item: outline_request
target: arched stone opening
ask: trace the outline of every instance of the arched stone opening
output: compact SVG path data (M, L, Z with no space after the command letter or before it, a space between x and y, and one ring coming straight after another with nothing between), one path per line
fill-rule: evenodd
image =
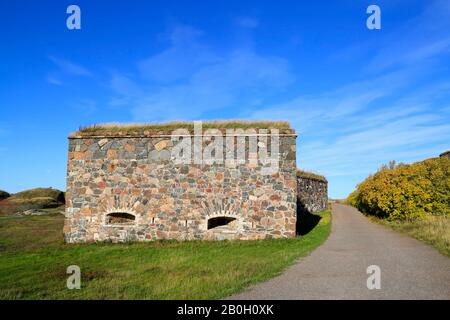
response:
M132 214L125 212L111 212L106 215L106 224L111 225L127 225L134 224L136 219L136 217Z
M235 223L236 219L237 218L232 217L220 216L216 217L215 217L208 219L207 226L207 228L208 230L213 229L218 227L223 226L233 227Z

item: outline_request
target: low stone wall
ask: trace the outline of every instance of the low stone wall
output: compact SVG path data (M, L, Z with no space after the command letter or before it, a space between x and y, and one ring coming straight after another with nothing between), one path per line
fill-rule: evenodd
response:
M297 206L298 214L311 213L317 212L326 209L328 205L328 183L326 179L312 177L302 176L297 176Z

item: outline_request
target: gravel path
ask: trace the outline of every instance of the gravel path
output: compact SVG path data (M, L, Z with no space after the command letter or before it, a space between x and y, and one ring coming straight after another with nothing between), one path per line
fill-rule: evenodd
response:
M279 276L263 283L251 286L239 294L229 297L229 299L450 299L450 259L442 255L432 248L414 239L373 223L355 209L348 206L335 204L332 211L333 215L332 232L328 240L309 256L302 259ZM376 265L380 267L381 273L381 289L368 290L366 282L369 275L366 271L369 265Z

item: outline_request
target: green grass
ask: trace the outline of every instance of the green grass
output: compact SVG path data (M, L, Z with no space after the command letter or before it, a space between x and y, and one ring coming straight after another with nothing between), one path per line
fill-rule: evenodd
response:
M297 176L297 177L301 177L306 178L313 179L325 182L327 182L326 178L323 176L316 173L304 171L299 169L298 168L296 172Z
M321 218L317 225L306 235L293 239L262 240L256 241L190 241L186 242L160 241L147 243L70 245L63 243L62 236L63 215L57 214L44 216L22 217L0 217L0 299L213 299L222 298L237 292L250 284L266 280L278 274L299 258L307 255L324 241L329 235L331 223L331 215L328 210L318 214ZM66 285L67 276L66 269L70 265L78 265L81 269L81 290L67 290Z
M187 129L192 131L194 128L194 122L173 121L175 122L159 123L140 123L123 124L117 123L101 124L97 124L80 128L74 135L80 135L84 136L115 133L120 132L128 133L132 132L155 131L172 131L176 129ZM202 129L247 129L251 128L260 129L290 129L290 126L289 122L283 121L256 121L234 120L227 121L208 121L202 122Z
M446 256L450 256L450 217L446 216L428 216L423 219L411 221L402 221L400 220L390 221L374 217L368 217L373 221L389 227L397 231L404 233L430 245Z
M64 196L63 192L57 189L49 188L36 188L27 190L11 195L8 199L10 201L23 201L32 200L36 198L51 198L55 200L63 200Z
M52 208L57 207L65 203L64 192L56 189L50 188L34 188L36 189L31 189L14 194L7 198L0 201L0 216L7 215L18 212L22 212L31 209L37 209Z

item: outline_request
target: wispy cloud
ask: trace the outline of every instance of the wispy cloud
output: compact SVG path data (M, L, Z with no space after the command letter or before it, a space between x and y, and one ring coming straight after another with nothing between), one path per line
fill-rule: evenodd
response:
M237 24L242 27L252 29L257 28L259 24L259 22L256 18L248 17L238 17L236 20Z
M388 33L384 39L372 45L377 47L376 53L367 66L367 70L380 71L392 67L400 67L419 63L423 63L427 60L443 54L448 56L450 52L450 1L442 0L430 1L425 9L422 13L406 22L399 28Z
M195 71L210 64L217 63L221 58L216 56L209 47L199 42L199 38L202 36L203 32L194 28L187 26L177 26L172 31L167 38L169 43L169 47L161 52L142 60L138 62L138 69L143 79L157 82L158 83L168 83L176 81L184 81L189 79Z
M358 105L358 111L350 114L329 113L320 109L308 110L307 105L297 103L296 108L286 108L280 109L275 106L266 110L257 111L252 115L256 118L266 118L275 116L280 119L288 119L297 130L299 134L298 143L298 165L308 170L317 171L327 175L330 181L331 194L341 197L346 195L356 183L348 178L359 174L359 181L374 171L382 164L392 160L408 162L421 160L431 156L436 156L444 150L449 149L450 126L447 114L427 96L408 92L405 98L401 98L384 108L371 108L373 104L383 100L386 96L380 95L372 100L367 100ZM318 98L313 100L313 105L329 104L331 100ZM342 97L341 101L345 101L350 97ZM406 102L415 101L416 104L406 104ZM345 102L341 106L345 108Z
M138 63L139 74L134 79L120 75L114 75L111 81L111 85L118 95L111 102L116 105L121 102L132 104L133 115L140 120L163 120L176 118L193 119L203 115L207 111L211 111L229 107L241 103L248 105L259 102L255 100L255 96L263 98L267 96L269 92L275 92L279 91L292 82L294 77L290 71L288 62L283 58L272 56L262 55L253 50L245 48L234 48L226 52L216 52L200 41L202 32L190 27L181 26L174 29L170 36L170 44L167 49Z
M436 57L449 56L450 52L450 2L446 0L436 0L434 1L428 1L423 11L416 16L403 22L399 27L395 28L384 26L382 28L376 37L367 36L365 40L363 39L352 45L345 47L330 55L329 62L338 63L357 63L364 62L360 72L367 74L378 74L398 68L412 66L425 65L431 60ZM382 6L382 17L386 16L383 10L387 4ZM393 4L389 1L389 5Z
M53 76L49 75L46 78L47 82L51 84L59 86L63 85L63 82L57 78Z
M353 188L355 183L373 172L383 163L393 160L411 162L438 155L444 150L449 149L450 126L448 115L450 96L450 85L446 76L440 75L440 71L445 69L449 62L450 36L450 6L448 2L437 1L433 3L418 17L412 20L408 26L391 32L375 47L370 44L360 43L332 57L337 60L351 58L353 55L360 58L368 49L372 50L372 57L360 73L370 80L357 81L328 92L301 95L256 111L250 111L247 115L252 118L273 118L290 120L299 133L298 146L298 163L300 167L326 174L330 179L331 195L343 197ZM423 79L427 79L425 85Z
M115 93L109 104L129 108L136 120L143 121L207 118L220 112L227 117L259 119L278 119L289 120L299 133L298 146L298 165L303 168L324 173L330 178L331 195L343 196L353 188L355 183L374 171L383 163L393 159L410 162L437 155L448 147L450 132L449 116L450 86L447 76L440 74L448 66L450 45L450 4L444 1L430 2L423 13L399 28L383 30L378 42L360 42L336 54L330 54L330 60L348 62L359 61L360 67L352 65L356 80L331 90L306 92L293 73L289 60L283 57L263 54L250 45L235 45L226 50L217 50L205 43L203 31L187 26L178 26L168 34L166 48L158 53L137 62L134 72L112 74L110 85ZM241 17L234 20L240 28L253 29L259 26L257 18ZM246 35L251 35L251 30L243 30Z
M49 56L49 58L52 62L56 64L61 71L66 74L76 76L83 76L88 77L92 76L92 73L86 68L80 65L70 61L66 59L59 58L54 56Z
M450 126L446 112L447 105L436 104L434 93L438 92L450 100L450 90L445 91L447 85L440 82L433 83L424 90L411 89L407 90L403 89L403 94L398 94L398 88L392 90L397 84L390 84L389 77L384 77L385 81L374 80L379 86L371 91L367 90L366 85L352 84L352 90L340 89L330 93L309 97L300 97L281 105L277 105L253 112L249 116L256 119L265 118L288 119L299 133L298 144L298 165L303 168L324 173L330 178L332 192L341 196L346 195L336 188L336 182L356 174L367 176L375 170L383 163L393 160L409 162L423 159L430 156L437 156L440 152L449 148ZM345 181L338 186L342 188ZM349 190L353 185L345 187ZM382 105L388 101L388 105Z

